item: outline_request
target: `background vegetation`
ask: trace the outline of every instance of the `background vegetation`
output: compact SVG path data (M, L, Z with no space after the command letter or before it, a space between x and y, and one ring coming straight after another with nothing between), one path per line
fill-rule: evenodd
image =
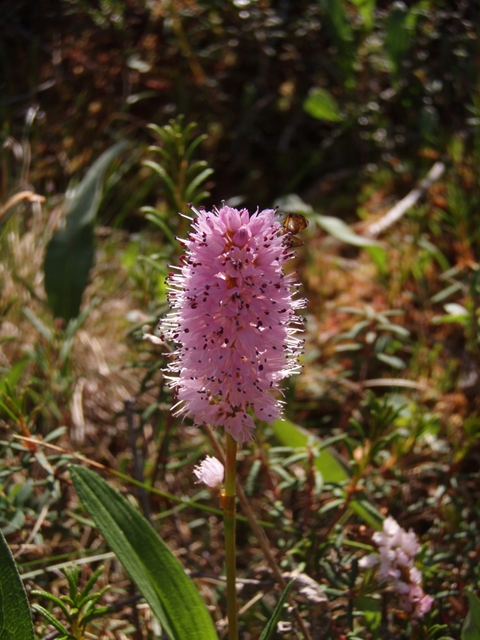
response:
M246 0L99 0L5 0L0 17L1 148L0 171L0 524L29 590L38 587L58 595L86 581L101 563L98 584L113 586L101 596L109 611L89 621L91 638L158 638L155 620L85 514L73 488L67 466L75 453L146 483L142 490L103 474L149 518L194 577L219 629L223 613L221 519L215 494L192 483L192 467L212 448L205 434L171 418L172 400L162 376L167 347L145 339L167 308L164 278L182 251L174 236L187 234L188 201L209 208L223 200L252 209L280 204L281 210L302 212L310 219L296 263L308 302L304 373L286 389L286 424L258 428L255 442L241 453L240 474L256 515L285 574L297 569L321 586L330 603L321 607L297 593L294 597L317 638L459 638L469 607L469 594L479 589L479 389L480 95L477 3L421 0L417 2ZM424 590L435 598L434 609L420 625L413 625L378 590L357 564L369 547L378 513L392 516L421 539ZM239 596L244 603L262 593L242 617L243 638L257 638L278 596L262 551L247 524L239 523L239 570L246 582ZM437 164L438 176L403 215L376 233L375 226ZM38 638L56 637L49 621L34 613ZM61 571L81 559L81 575L67 579ZM286 638L301 637L293 619Z

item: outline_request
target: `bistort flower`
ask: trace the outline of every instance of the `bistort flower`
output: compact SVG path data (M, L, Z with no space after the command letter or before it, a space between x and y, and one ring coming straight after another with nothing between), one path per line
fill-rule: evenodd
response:
M429 611L433 603L433 598L422 591L422 574L414 565L415 556L418 550L418 541L413 531L406 532L391 516L384 520L383 527L383 532L375 532L372 537L378 547L379 555L371 554L359 560L359 565L365 569L379 564L379 578L383 581L389 583L398 596L400 604L405 611L410 614L413 619L421 618Z
M255 424L252 412L257 418L271 423L281 416L281 403L274 394L283 379L301 370L297 360L304 342L296 336L303 321L294 312L303 307L306 301L292 298L297 286L294 275L285 275L282 266L293 254L287 236L281 234L281 222L273 209L253 213L224 206L219 211L193 210L197 217L192 220L193 230L188 239L181 241L187 246L179 271L168 276L170 306L173 310L161 323L165 338L179 343L169 367L171 388L176 390L177 402L174 407L175 415L189 414L197 425L206 424L221 426L239 443L250 440Z
M198 483L203 482L209 487L214 488L222 484L224 477L224 466L217 458L207 455L205 459L198 465L194 467L194 473L198 479Z

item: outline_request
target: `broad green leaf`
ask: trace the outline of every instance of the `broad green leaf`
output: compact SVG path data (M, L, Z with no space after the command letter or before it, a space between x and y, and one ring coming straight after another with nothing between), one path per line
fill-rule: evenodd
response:
M166 632L172 640L218 640L212 620L193 582L187 576L182 566L146 519L140 514L121 496L93 471L73 464L70 471L74 485L84 506L108 544L132 578Z
M275 421L272 426L273 431L282 444L294 448L305 448L310 444L319 449L320 453L315 458L314 462L315 466L322 476L325 482L334 483L341 483L347 481L351 474L347 465L330 449L324 447L321 439L299 426L285 419ZM364 494L360 493L356 499L350 502L349 507L368 524L376 529L381 528L382 516L370 502Z
M312 88L309 92L303 104L303 108L308 114L317 119L335 122L339 122L343 119L335 99L327 90L319 88Z
M94 222L101 198L103 180L109 165L126 145L121 141L105 152L94 164L66 202L65 226L54 233L47 247L44 263L45 287L49 304L56 318L62 318L67 322L79 314L82 296L88 282L89 275L94 259Z
M480 637L480 600L473 592L465 591L469 602L469 612L468 612L463 625L461 635L461 640L478 640Z
M307 447L310 441L313 445L322 446L321 440L301 427L287 420L278 420L273 423L272 428L278 439L284 444L293 448L303 448ZM339 483L349 479L349 474L347 469L329 449L322 448L319 454L315 459L315 466L321 473L325 482Z
M33 640L34 634L27 597L13 558L2 532L0 530L0 636L1 640Z
M335 217L316 214L314 217L315 221L330 235L343 242L353 245L366 247L375 246L379 244L378 242L372 239L361 236L357 234L344 222L340 219Z
M270 636L275 630L282 611L283 606L294 583L294 580L291 580L287 585L278 602L273 612L271 617L268 621L261 634L258 640L267 640Z

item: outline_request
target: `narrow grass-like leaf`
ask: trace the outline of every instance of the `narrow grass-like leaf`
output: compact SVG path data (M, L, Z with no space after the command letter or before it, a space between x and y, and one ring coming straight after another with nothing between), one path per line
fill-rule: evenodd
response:
M185 192L186 201L190 201L193 197L197 188L198 188L200 184L206 180L210 175L214 173L213 169L209 168L206 168L191 181L188 187Z
M203 135L200 135L191 142L187 148L185 152L184 156L188 161L192 157L193 153L200 143L207 139L207 135L205 134L201 134Z
M175 236L165 221L161 216L160 212L154 208L149 206L145 206L140 209L141 213L146 213L146 219L154 224L159 227L171 244L175 244L176 240Z
M12 555L4 537L0 530L0 636L1 640L33 640L34 634L27 597Z
M160 176L160 177L165 183L172 193L175 193L176 186L171 178L163 167L159 164L149 160L145 160L142 164L152 169L156 173Z
M55 627L55 629L69 638L74 638L69 633L66 627L59 621L55 617L55 616L42 606L35 603L32 605L32 609L39 613L46 619L48 623ZM3 635L1 639L3 640Z
M146 519L100 477L89 469L72 464L70 471L75 487L85 508L109 545L132 578L166 631L172 640L218 640L211 618L193 583L187 576L182 566Z
M68 617L69 613L68 609L64 602L59 598L53 594L50 593L43 590L33 590L31 593L32 596L42 597L49 600L51 602L56 606L60 608L65 616ZM72 602L70 598L70 603Z
M270 636L275 630L276 626L281 614L283 606L294 583L294 580L291 580L287 585L278 602L273 612L271 617L264 628L258 640L267 640Z

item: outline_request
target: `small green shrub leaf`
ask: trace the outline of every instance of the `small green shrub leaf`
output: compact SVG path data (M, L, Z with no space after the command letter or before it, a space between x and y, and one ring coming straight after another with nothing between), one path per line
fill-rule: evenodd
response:
M106 151L94 164L66 202L65 226L54 233L47 247L44 263L45 287L49 305L56 318L62 318L66 322L78 316L83 293L87 285L90 271L94 260L94 226L96 214L100 203L104 176L111 162L126 145L121 141Z
M321 88L312 88L309 92L307 97L304 102L303 107L308 114L316 119L337 122L343 119L335 99L329 92Z
M33 640L34 636L34 632L28 603L25 591L11 552L1 531L0 532L0 636L1 640Z
M108 544L132 578L166 632L172 640L218 640L212 620L194 584L186 574L182 566L146 519L140 514L121 496L93 471L73 464L70 471L74 485L84 506Z

